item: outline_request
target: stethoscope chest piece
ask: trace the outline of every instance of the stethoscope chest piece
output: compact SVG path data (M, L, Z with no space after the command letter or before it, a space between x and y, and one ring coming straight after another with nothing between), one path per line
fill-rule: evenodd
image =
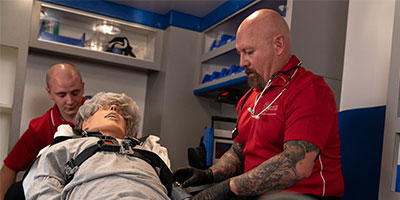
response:
M250 113L251 117L256 118L254 119L258 119L261 117L258 115L254 115L254 113L250 107L249 106L248 110Z

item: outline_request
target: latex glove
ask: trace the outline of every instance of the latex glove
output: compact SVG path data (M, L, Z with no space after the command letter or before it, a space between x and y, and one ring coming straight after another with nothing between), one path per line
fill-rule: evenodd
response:
M211 183L213 182L213 174L211 169L209 169L203 170L191 167L185 167L178 169L173 175L174 181L181 183L183 187L196 186Z
M227 200L238 197L231 191L229 183L230 179L228 179L226 180L216 184L211 187L204 190L193 197L192 200Z

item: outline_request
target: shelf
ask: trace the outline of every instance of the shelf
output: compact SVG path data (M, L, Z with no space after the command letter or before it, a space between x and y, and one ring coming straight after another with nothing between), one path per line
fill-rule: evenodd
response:
M241 91L244 90L249 90L249 85L248 87L247 82L248 78L244 71L243 72L231 75L232 76L225 77L218 79L202 84L195 89L194 92L195 95L207 96L212 97L217 95L223 92L223 91L235 88Z
M132 66L137 68L141 68L145 69L158 71L159 67L152 62L129 57L108 52L94 51L84 47L75 46L56 42L38 39L38 40L30 42L30 48L53 53L57 54L70 55L87 59L119 64L128 66Z
M201 55L201 62L206 62L210 60L218 57L227 53L232 52L237 55L234 57L238 57L236 51L236 42L234 41L232 41L215 49L206 53Z
M31 27L30 49L35 50L43 51L51 53L77 57L84 59L110 63L116 66L133 67L131 68L158 71L160 70L162 49L163 31L158 29L142 25L115 19L95 14L42 2L36 1L33 8ZM50 39L43 39L40 37L41 25L40 12L43 11L49 16L59 21L58 36L72 39L79 38L85 33L87 39L83 41L84 45L75 45L54 41ZM116 37L126 37L132 49L131 51L136 57L100 50L90 47L90 42L93 41L100 43L99 47L107 48L107 43ZM93 30L94 24L105 23L114 25L121 29L121 33L115 35L111 35L97 32Z
M7 105L7 104L0 103L0 112L11 113L12 108L11 105Z
M221 46L210 51L210 48L216 40L223 38L224 35L232 36L236 36L236 31L242 21L253 12L262 8L268 8L273 9L283 15L286 11L284 6L288 2L285 0L267 0L263 1L259 0L255 0L247 6L239 10L203 32L203 49L201 50L202 54L199 55L201 68L199 71L199 82L201 82L207 74L209 75L223 70L223 68L228 68L233 65L240 65L240 57L236 51L236 40L231 41ZM244 71L240 73L218 79L198 85L194 90L195 95L208 97L220 101L224 92L228 92L231 96L227 99L231 104L238 100L237 96L241 96L243 94L250 88L247 83L248 78Z

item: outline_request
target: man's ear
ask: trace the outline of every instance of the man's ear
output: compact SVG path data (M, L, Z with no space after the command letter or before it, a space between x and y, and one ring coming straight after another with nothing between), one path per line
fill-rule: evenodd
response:
M273 39L273 45L277 55L280 56L283 52L285 48L286 44L286 41L284 36L280 34L276 36Z
M86 84L82 81L81 85L82 83L82 94L86 93L85 92L84 85Z
M50 100L53 100L53 95L51 93L50 88L46 86L46 88L47 94Z

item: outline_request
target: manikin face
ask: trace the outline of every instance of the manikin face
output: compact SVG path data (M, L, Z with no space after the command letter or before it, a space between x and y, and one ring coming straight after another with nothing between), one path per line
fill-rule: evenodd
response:
M61 115L64 119L68 121L73 120L79 108L82 104L82 98L84 91L84 84L77 75L72 78L63 76L54 76L49 82L50 88L46 88L49 98L54 101L58 108Z
M103 107L101 108L95 113L90 117L88 119L84 120L82 127L83 130L98 131L102 131L103 134L117 138L123 139L125 137L126 131L126 121L122 115L120 113L116 105L103 105Z

